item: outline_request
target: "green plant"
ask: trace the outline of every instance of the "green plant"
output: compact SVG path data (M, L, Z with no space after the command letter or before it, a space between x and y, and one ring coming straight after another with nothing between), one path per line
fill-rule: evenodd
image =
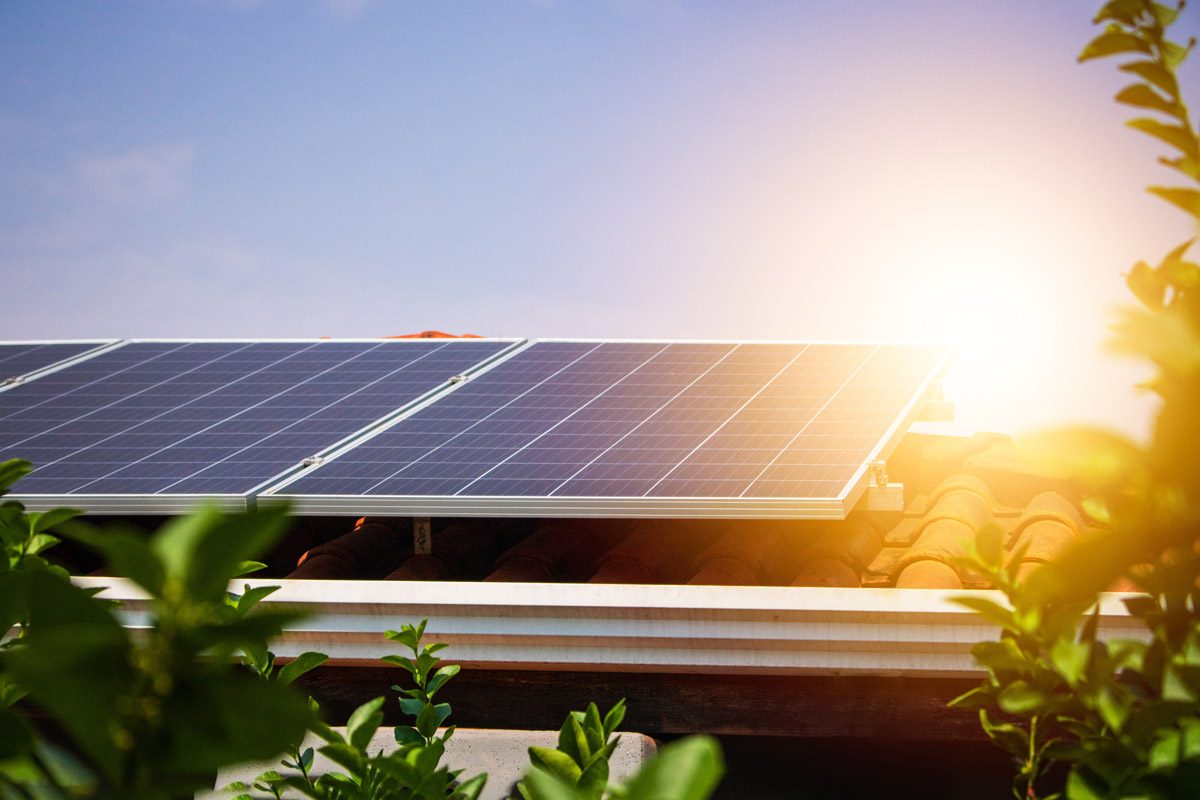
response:
M232 516L208 508L174 520L149 539L133 531L74 528L64 533L104 554L114 575L130 579L148 594L148 618L135 636L123 625L114 606L71 584L58 570L31 568L9 573L4 595L8 600L0 628L7 629L25 613L24 635L0 656L0 675L57 727L52 744L11 705L1 717L0 792L4 797L150 799L191 797L195 789L210 785L216 769L231 763L268 758L297 744L312 717L305 699L282 682L265 682L235 664L234 653L258 651L298 615L286 611L230 606L225 591L231 579L257 566L246 560L268 548L285 529L286 510L277 508Z
M609 761L621 738L613 734L625 716L624 700L620 700L601 718L596 704L591 703L585 711L570 711L561 728L556 748L529 747L530 761L534 767L555 776L562 782L575 789L576 793L591 800L600 800L608 787ZM523 784L517 788L526 800L530 800L529 791Z
M569 778L565 780L556 773L539 768L529 771L522 784L523 795L530 800L589 800L596 797L627 800L706 800L716 788L724 771L720 748L715 739L705 736L690 736L665 746L632 777L625 784L609 786L601 795L593 794L591 787L572 784Z
M443 644L422 645L427 619L416 625L405 625L398 631L386 631L387 639L403 644L412 655L391 655L382 660L406 670L413 682L414 688L391 687L402 695L398 700L402 712L415 720L413 725L396 726L392 733L399 748L391 752L370 753L370 743L383 722L386 697L378 697L357 708L349 718L344 735L316 720L310 729L326 743L317 751L342 768L313 778L309 771L314 757L311 749L292 751L292 762L284 761L283 766L301 773L285 775L273 770L258 776L252 784L237 783L225 788L239 794L235 800L255 800L249 789L267 792L278 800L289 789L318 800L474 800L485 786L486 774L459 782L460 771L453 771L442 764L446 743L454 733L453 726L438 731L451 712L450 704L433 702L437 693L459 670L458 665L442 665L435 654L447 646Z
M1019 585L991 534L980 541L969 561L1007 596L1011 609L976 598L960 600L1002 626L1001 642L979 644L974 652L989 672L987 684L955 701L957 705L981 707L981 720L991 739L1018 756L1017 797L1036 797L1037 782L1055 762L1065 765L1065 794L1074 800L1127 797L1195 797L1200 787L1200 413L1200 266L1185 258L1193 239L1171 250L1156 266L1140 260L1126 278L1142 308L1124 312L1116 327L1115 349L1149 359L1158 369L1148 387L1162 398L1151 442L1144 448L1117 435L1093 430L1065 430L1041 439L1046 455L1087 482L1093 492L1083 508L1102 528ZM1200 222L1200 142L1179 89L1178 69L1196 42L1180 45L1166 36L1184 9L1141 0L1113 0L1102 7L1095 20L1106 27L1080 54L1080 61L1117 55L1129 58L1118 67L1135 80L1116 95L1117 101L1157 116L1132 119L1128 124L1169 146L1173 152L1159 161L1185 179L1187 186L1153 186L1148 190ZM1094 616L1085 622L1086 611L1117 578L1126 578L1146 593L1125 601L1130 612L1145 624L1147 641L1102 641Z

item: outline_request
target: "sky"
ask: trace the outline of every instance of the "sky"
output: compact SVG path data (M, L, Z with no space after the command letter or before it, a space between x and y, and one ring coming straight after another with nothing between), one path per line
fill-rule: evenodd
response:
M861 341L947 341L959 349L945 388L959 418L929 430L1025 432L1062 424L1097 424L1145 437L1155 403L1131 388L1147 370L1105 353L1106 326L1128 298L1122 276L1137 259L1155 260L1193 233L1186 217L1143 191L1170 176L1154 163L1160 147L1121 125L1129 115L1110 99L1125 83L1112 62L1075 63L1098 3L1013 0L1002 2L701 2L690 0L493 0L486 2L327 0L151 0L124 2L6 0L0 4L0 280L5 300L0 339L168 337L363 337L436 329L496 336ZM1187 9L1176 38L1200 32L1200 9ZM1185 91L1200 87L1195 60L1183 72Z

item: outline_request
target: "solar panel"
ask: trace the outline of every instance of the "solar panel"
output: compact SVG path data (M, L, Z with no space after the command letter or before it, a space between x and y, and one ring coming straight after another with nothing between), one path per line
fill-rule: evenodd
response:
M270 492L294 499L302 511L323 512L561 516L745 516L842 517L863 491L868 463L884 454L919 411L930 384L946 367L950 353L942 347L907 345L539 341L501 361L419 411L359 442Z
M68 504L96 511L135 512L185 509L199 496L222 498L236 508L260 485L300 467L300 463L395 414L512 346L512 342L489 340L404 340L344 341L307 341L131 342L0 393L0 459L19 457L33 461L36 469L19 483L16 498L36 506Z
M77 341L73 342L0 342L0 389L20 382L24 377L67 360L97 349L111 343L106 341Z

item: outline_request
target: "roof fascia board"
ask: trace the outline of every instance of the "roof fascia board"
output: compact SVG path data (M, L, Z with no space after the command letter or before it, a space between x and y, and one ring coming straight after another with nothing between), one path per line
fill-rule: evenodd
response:
M630 672L788 675L858 675L928 677L976 677L982 674L969 652L974 642L996 638L998 628L952 601L953 597L974 596L1004 602L999 592L805 587L745 587L427 582L240 580L231 589L263 585L281 586L266 602L308 612L308 617L290 625L272 647L283 658L317 648L342 665L373 665L396 648L382 634L400 622L428 618L427 639L450 645L444 657L478 669L626 671ZM101 597L120 601L124 624L132 628L145 627L150 607L139 587L123 579L75 578L76 585L102 589ZM1146 638L1139 621L1128 614L1121 600L1130 595L1106 594L1100 603L1102 637Z

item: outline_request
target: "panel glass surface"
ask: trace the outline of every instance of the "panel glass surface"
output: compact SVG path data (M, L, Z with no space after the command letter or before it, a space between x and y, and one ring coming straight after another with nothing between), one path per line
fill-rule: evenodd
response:
M603 343L541 341L476 377L439 400L285 486L281 493L292 496L618 498L837 498L947 357L943 347L803 344Z
M77 356L100 346L98 342L55 342L53 343L0 343L0 382L54 365L63 360Z
M509 346L506 342L459 340L344 342L327 340L314 342L135 342L0 393L0 460L19 456L35 463L35 470L17 486L22 495L107 495L242 494L326 448L371 425Z

